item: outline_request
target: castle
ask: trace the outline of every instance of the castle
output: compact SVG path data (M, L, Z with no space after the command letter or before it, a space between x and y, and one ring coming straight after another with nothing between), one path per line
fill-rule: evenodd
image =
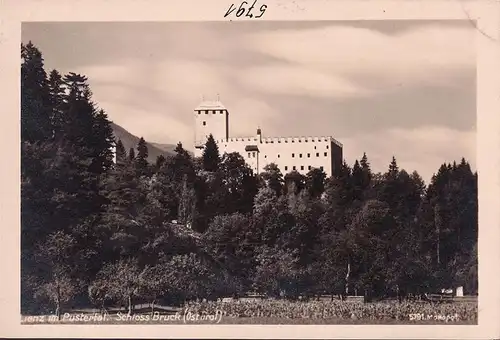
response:
M195 123L195 157L202 156L204 147L208 137L211 133L218 146L220 154L238 152L252 169L257 174L263 171L265 166L271 163L275 163L284 175L294 170L304 175L312 169L317 168L321 169L329 176L337 174L341 166L343 158L343 145L330 136L290 137L264 137L259 127L255 136L239 137L229 137L229 112L217 97L217 101L204 101L194 109Z

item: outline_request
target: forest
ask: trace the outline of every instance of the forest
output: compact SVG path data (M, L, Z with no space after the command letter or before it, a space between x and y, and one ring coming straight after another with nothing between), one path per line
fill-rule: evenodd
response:
M147 161L149 151L142 137L136 147L126 151L120 140L115 140L108 116L94 101L86 76L73 73L62 75L56 70L46 71L41 51L31 43L21 45L21 310L23 314L59 313L79 307L103 308L114 305L125 306L131 314L136 303L182 304L186 301L244 295L249 292L286 299L324 294L363 295L372 299L439 291L443 288L463 286L467 296L478 293L477 258L478 218L477 174L465 159L441 165L427 185L417 171L408 172L398 166L396 156L389 160L384 174L372 171L368 155L363 154L352 164L344 163L338 174L328 178L321 169L313 169L304 175L294 171L283 175L273 163L257 176L238 153L220 154L213 137L208 137L202 158L194 158L179 142L172 157L159 156L154 164Z

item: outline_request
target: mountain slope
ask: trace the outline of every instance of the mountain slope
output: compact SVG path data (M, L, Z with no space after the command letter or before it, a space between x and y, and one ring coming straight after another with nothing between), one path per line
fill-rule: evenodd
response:
M150 144L164 152L169 153L174 153L174 148L175 150L176 145L171 144L167 144L157 143L152 142L148 144Z
M128 155L128 153L131 147L136 148L140 138L132 134L122 127L114 123L110 123L116 140L120 139L122 142ZM148 149L148 161L152 163L156 162L156 158L160 155L162 155L165 157L171 156L175 154L174 150L176 146L172 144L151 143L147 141L146 142Z

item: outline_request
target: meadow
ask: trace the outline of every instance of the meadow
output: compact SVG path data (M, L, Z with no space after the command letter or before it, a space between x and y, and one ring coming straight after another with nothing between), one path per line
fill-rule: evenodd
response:
M126 311L110 311L105 314L91 310L76 312L64 313L60 321L52 316L37 317L38 321L29 317L23 317L23 324L52 323L75 324L226 324L374 324L452 324L456 325L477 324L478 315L476 302L456 302L444 303L384 301L371 303L335 301L299 301L271 300L256 301L204 302L187 303L183 308L168 308L159 307L153 312L147 308L137 309L134 314L128 316Z

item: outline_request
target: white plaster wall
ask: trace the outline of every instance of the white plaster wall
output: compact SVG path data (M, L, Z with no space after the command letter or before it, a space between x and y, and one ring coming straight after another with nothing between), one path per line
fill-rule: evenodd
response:
M226 153L238 152L245 160L252 170L256 173L260 162L257 152L246 152L244 148L248 145L256 145L260 149L259 139L256 137L235 137L227 139L218 140L219 149L221 156Z
M206 110L199 110L194 112L195 120L195 146L204 145L206 142L207 138L211 133L216 140L222 139L226 137L226 122L228 118L228 114L227 110L215 109L208 109ZM195 155L196 151L201 152L199 149L195 149ZM203 124L205 121L205 125Z
M275 163L284 175L294 170L306 175L312 168L322 168L328 177L332 175L332 150L333 144L341 145L331 137L262 137L258 135L243 137L228 137L229 112L222 106L216 107L199 107L194 111L195 121L195 149L194 154L196 158L202 156L203 148L196 148L196 146L204 146L208 136L212 134L219 147L220 154L235 152L239 152L255 173L261 173L268 164ZM244 150L247 145L257 145L259 152L248 152Z
M263 171L265 166L271 163L275 163L284 175L294 170L300 173L305 174L313 168L323 168L328 177L332 175L331 140L329 137L309 137L279 138L275 137L271 138L263 138L260 144L258 138L254 137L246 137L244 138L231 138L228 140L218 140L219 149L221 154L225 152L237 152L241 154L247 163L254 171L259 173ZM260 153L248 152L244 150L246 145L257 145Z
M261 172L266 164L273 163L277 164L283 174L296 170L300 173L305 174L313 168L322 168L329 177L331 174L331 162L330 143L329 139L319 138L264 138L261 149L261 161L259 172Z

